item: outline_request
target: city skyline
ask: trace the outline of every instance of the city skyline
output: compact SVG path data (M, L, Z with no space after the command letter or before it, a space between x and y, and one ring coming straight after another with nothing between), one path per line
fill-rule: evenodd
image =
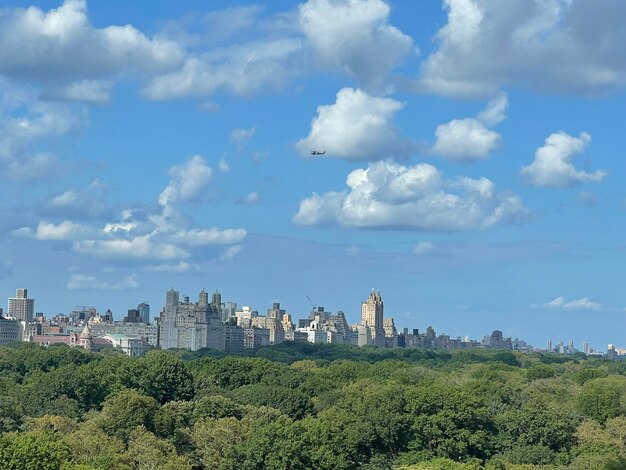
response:
M622 113L626 103L626 65L622 51L626 38L626 4L583 0L538 2L483 0L446 0L441 2L320 0L257 3L190 0L183 5L159 0L146 3L41 0L6 0L0 15L0 295L9 298L22 286L37 300L35 309L52 316L78 304L113 310L117 319L146 300L156 313L163 306L162 293L174 285L190 293L219 288L225 299L262 309L277 301L296 316L310 310L309 300L357 321L363 294L373 287L384 293L386 310L400 328L433 326L437 331L478 337L495 328L539 347L551 338L599 348L626 343L626 299L621 288L626 257L626 200Z
M176 306L180 303L193 306L193 297L172 287L167 290L162 306L150 314L150 302L141 302L136 307L131 307L116 315L108 307L106 312L91 305L74 305L72 312L64 311L55 313L32 310L49 320L57 315L70 317L77 312L88 312L92 315L104 315L108 322L134 322L139 321L146 324L158 325L161 318L161 329L171 330L174 325L173 319L176 314ZM350 326L355 328L354 333L369 337L368 342L379 347L393 347L383 341L387 333L387 326L383 326L383 304L381 293L372 288L368 297L360 303L360 313L344 316ZM504 334L497 326L478 333L474 336L466 333L448 330L441 325L433 327L434 322L428 321L422 324L396 325L393 316L387 315L385 322L390 321L390 326L395 332L390 334L410 333L419 329L420 333L434 331L451 338L476 341L489 335L487 331L502 334L510 339L519 340L538 350L544 349L541 342L533 343L525 338ZM224 313L229 312L234 315L236 308L238 313L253 314L265 318L261 313L265 306L240 303L235 300L222 302L221 293L217 289L213 292L211 303L208 302L208 292L202 287L199 303L206 306L221 305ZM280 319L280 315L286 314L294 319L294 324L302 319L311 318L320 311L332 316L333 311L345 315L344 309L329 310L324 304L315 304L308 298L311 310L299 313L288 309L281 309L281 302L272 302L272 308L267 308L267 318ZM603 351L604 345L589 344L586 338L579 344L572 339L564 340L561 334L556 341L548 337L545 342L547 351L551 351L567 343L568 347L587 354L592 351ZM35 299L26 299L28 288L17 288L15 297L28 300L30 308L34 309ZM175 347L176 342L166 338L162 340L161 346L167 349ZM11 312L11 302L14 298L8 298L9 310L0 310L7 318L16 318ZM621 348L621 344L609 342L605 346ZM266 324L254 326L267 329ZM361 324L366 330L358 331ZM131 314L135 319L126 320ZM148 317L150 321L146 321L146 305ZM376 324L382 326L377 329ZM223 317L224 322L228 319Z

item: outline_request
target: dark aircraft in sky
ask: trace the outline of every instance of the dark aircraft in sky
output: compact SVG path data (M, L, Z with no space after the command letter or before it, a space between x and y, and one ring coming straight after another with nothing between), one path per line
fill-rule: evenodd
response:
M321 151L315 150L311 150L310 153L311 155L316 156L323 155L325 154L325 150L320 152Z

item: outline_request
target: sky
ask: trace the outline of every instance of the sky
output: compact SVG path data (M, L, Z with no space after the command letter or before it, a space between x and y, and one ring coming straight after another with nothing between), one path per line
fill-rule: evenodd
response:
M12 297L18 287L27 287L37 309L49 317L81 305L112 310L117 319L145 300L158 315L170 287L194 299L202 288L262 313L276 301L296 318L307 316L313 305L346 312L349 322L359 321L361 303L373 288L382 293L386 317L394 317L397 328L435 328L438 333L479 338L495 329L543 348L549 338L604 349L608 343L626 347L626 298L623 287L626 262L626 199L624 150L626 95L626 3L619 0L427 0L319 0L254 3L218 1L26 1L4 0L0 12L0 297Z

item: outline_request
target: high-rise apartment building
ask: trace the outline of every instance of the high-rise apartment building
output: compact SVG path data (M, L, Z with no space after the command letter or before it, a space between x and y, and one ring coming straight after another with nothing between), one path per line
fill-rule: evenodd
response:
M163 349L180 348L194 350L205 348L224 349L224 327L219 312L208 299L208 293L203 290L199 293L198 302L193 304L187 296L183 297L183 301L179 303L179 292L172 290L166 292L166 303L159 320L159 344Z
M359 345L363 345L366 339L367 343L381 347L385 347L385 333L383 323L383 314L384 306L380 292L375 292L373 288L368 299L362 302L361 309L362 316L359 331Z
M26 288L18 288L16 291L16 298L8 298L8 316L15 318L19 321L23 321L28 324L33 321L34 315L34 299L28 299L28 293Z

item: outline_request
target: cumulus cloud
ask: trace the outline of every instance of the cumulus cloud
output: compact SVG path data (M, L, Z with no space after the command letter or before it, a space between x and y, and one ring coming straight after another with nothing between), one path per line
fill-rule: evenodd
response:
M428 231L453 231L485 229L500 225L523 223L529 215L520 198L513 193L496 191L495 184L487 178L474 179L466 177L447 179L434 166L423 163L408 167L389 161L372 163L365 169L354 170L347 177L347 189L340 192L329 192L321 195L315 194L301 202L293 221L300 225L338 225L356 228L405 229Z
M246 146L250 139L255 135L256 131L255 127L248 129L235 129L231 132L230 137L231 141L236 145L238 151L242 151Z
M347 0L341 1L319 0L310 0L299 6L299 24L322 67L341 71L355 78L362 87L369 89L382 89L385 83L385 79L402 60L414 50L413 39L389 23L390 6L381 0Z
M168 266L162 270L191 269L186 261L197 249L202 249L206 252L207 247L239 244L244 240L247 234L246 230L239 228L234 229L202 228L196 227L192 217L180 211L179 203L202 200L204 193L212 180L213 172L202 157L196 156L188 159L185 163L171 167L169 171L171 180L159 198L159 211L132 208L122 211L120 219L106 224L97 237L85 238L75 241L73 245L73 251L99 257L132 259L145 261L152 260L178 261L175 263L168 263L156 266ZM72 194L63 193L59 198L61 203L71 203L74 199ZM152 266L152 270L160 270Z
M154 77L144 88L143 93L148 99L165 100L189 96L204 97L221 91L240 96L249 96L263 89L278 89L284 86L290 78L306 68L303 62L296 66L292 64L299 62L298 56L303 46L301 39L295 38L281 38L270 40L261 40L246 44L225 47L201 54L188 56L180 70Z
M144 235L126 239L82 240L74 242L73 247L74 251L99 257L136 258L145 258L167 260L188 258L190 256L188 252L171 243L162 243L153 241L150 235Z
M592 172L587 172L577 169L572 162L574 156L580 153L587 147L591 140L591 136L584 131L577 138L561 131L550 135L545 140L545 145L537 149L534 161L528 166L521 168L522 175L529 184L536 186L560 188L572 187L582 182L590 181L597 182L602 181L607 174L605 171L599 170Z
M137 289L140 285L137 279L137 275L133 274L116 281L106 281L98 280L95 276L83 274L72 274L69 279L66 286L68 290L130 290Z
M626 58L623 53L623 45L626 41L626 31L623 27L626 16L626 4L618 1L603 2L601 8L594 2L587 0L529 2L525 0L443 0L448 14L448 21L437 33L438 48L422 63L418 81L419 90L454 96L489 96L506 84L519 84L537 90L559 93L599 94L621 87L626 83Z
M394 115L404 107L404 103L388 98L374 97L359 89L343 88L337 94L335 104L318 106L317 111L318 115L312 121L310 134L296 143L296 148L303 155L308 155L311 149L326 150L327 157L354 160L373 160L387 158L391 156L406 156L412 151L413 145L399 137L397 130L393 122Z
M168 70L182 62L184 51L174 42L157 38L149 38L131 25L94 28L88 20L86 0L66 0L61 7L44 12L37 7L6 9L0 17L0 74L13 79L43 82L70 82L107 77L122 73L151 74ZM85 84L82 90L74 89L78 96L84 98Z
M252 39L247 42L219 47L212 50L188 53L181 68L159 75L149 80L143 90L144 95L151 99L164 100L187 96L206 97L221 91L239 96L249 96L263 90L276 90L282 88L293 78L306 73L316 73L324 71L339 72L354 78L364 89L382 91L386 87L387 77L409 55L415 51L412 39L389 23L390 7L381 0L311 0L299 6L296 13L280 13L268 20L259 18L262 9L254 7L232 8L209 14L209 25L202 29L211 31L208 38L179 31L173 37L179 42L196 46L219 43L233 35L245 31Z
M168 185L161 194L159 198L159 204L163 206L181 202L196 202L202 199L205 194L205 190L212 180L213 170L207 164L205 160L202 156L196 155L187 160L184 164L173 166L169 171L169 175L171 179Z
M602 307L602 305L596 302L591 301L588 297L583 297L579 299L573 300L566 300L563 296L559 296L549 302L542 304L543 308L553 309L572 310L600 310Z
M56 224L50 222L44 221L39 221L35 234L35 238L42 240L71 240L83 237L91 232L90 227L67 220L55 225Z
M491 152L498 148L501 142L501 136L494 131L487 128L487 126L493 126L505 119L505 113L508 103L506 94L502 93L498 97L491 100L486 109L479 113L476 118L455 119L447 123L439 125L435 130L436 141L432 148L433 153L455 160L468 161L487 158Z

